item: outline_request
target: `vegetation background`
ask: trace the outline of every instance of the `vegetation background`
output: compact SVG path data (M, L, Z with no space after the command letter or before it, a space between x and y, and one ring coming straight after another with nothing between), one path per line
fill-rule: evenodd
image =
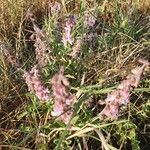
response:
M150 61L150 0L57 0L60 5L60 12L57 14L52 13L52 8L56 2L55 0L0 0L0 149L25 150L30 150L34 149L43 150L51 149L94 150L102 149L123 150L146 150L150 149L150 73L149 68L146 68L139 86L132 93L129 104L122 107L118 118L114 120L100 120L98 115L103 108L98 101L105 99L107 94L121 81L129 74L131 70L137 66L137 61L140 57ZM23 71L32 69L35 65L39 63L37 59L37 49L36 42L39 30L40 40L48 43L47 45L48 61L45 66L39 66L42 76L42 80L52 94L50 81L55 74L57 74L61 66L64 66L64 73L70 83L69 89L72 94L76 95L77 99L71 106L73 113L71 121L66 124L55 117L50 116L53 109L53 105L52 97L49 101L42 103L37 97L34 92L29 92L25 81L23 77ZM76 41L85 39L81 47L76 46L78 43L63 45L62 38L67 18L73 15L76 19L75 24L72 30L72 35ZM84 20L85 14L87 12L93 16L95 21L93 27L84 27ZM70 52L77 47L75 54ZM34 34L34 40L30 37ZM3 48L9 50L4 52ZM43 60L41 55L40 60Z

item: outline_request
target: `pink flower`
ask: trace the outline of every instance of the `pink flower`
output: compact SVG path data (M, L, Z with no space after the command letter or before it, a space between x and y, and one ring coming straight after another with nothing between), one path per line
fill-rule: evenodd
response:
M28 87L28 90L31 92L35 93L35 94L38 98L40 100L45 101L49 100L50 96L50 92L49 92L48 88L45 87L40 78L40 76L39 72L36 67L34 67L30 70L32 71L25 71L23 77L24 78L26 83Z
M102 110L100 114L100 118L103 119L103 116L107 116L107 117L112 119L117 118L119 111L119 106L116 102L116 104L111 103L113 104L110 104L106 105L104 109Z
M121 105L125 105L129 102L130 92L130 91L123 90L119 90L119 96L120 96L117 102L118 102L119 106Z
M64 123L68 124L70 120L73 113L71 110L68 110L68 111L64 113L64 114L60 116L60 121L61 119Z
M129 101L130 94L134 87L137 87L139 83L143 72L145 67L149 65L149 62L145 60L140 60L139 62L143 64L141 67L136 67L135 69L131 70L131 74L128 75L125 80L124 80L118 85L117 89L109 93L108 94L106 100L105 98L105 103L106 105L102 111L100 113L100 118L103 118L105 116L112 119L117 117L119 114L119 109L121 105L126 105Z
M68 109L70 109L73 102L74 96L69 92L67 88L69 85L69 83L67 79L64 75L64 69L65 68L61 67L59 73L55 74L51 80L52 87L54 99L54 104L53 111L51 113L52 116L60 116L57 118L65 123L69 123L67 122L71 119L72 113L72 111Z
M50 54L52 52L51 49L49 42L47 38L46 32L45 34L33 21L33 26L35 33L31 35L32 41L33 39L35 43L34 43L36 58L37 61L40 66L45 66L47 64L51 57Z
M73 58L76 58L78 54L81 50L82 39L77 39L73 47L72 51L69 55Z
M64 28L64 33L62 39L63 44L64 42L64 46L68 45L67 44L68 42L71 46L73 42L74 41L72 37L71 36L71 27L68 25L67 24Z
M71 35L72 28L73 28L76 22L75 17L74 16L70 16L68 20L65 25L64 30L64 32L62 37L62 41L65 47L67 46L67 42L68 43L71 45L72 45L74 40Z
M29 9L26 16L26 17L30 19L33 25L34 32L30 37L30 39L34 41L34 45L35 49L36 59L39 66L41 66L41 67L46 65L51 58L52 60L52 56L50 55L52 51L49 40L46 34L43 30L39 28L37 24L36 25L34 17L31 11Z
M107 102L111 102L115 101L117 97L119 94L119 92L115 90L116 91L113 91L106 96L108 97L104 100Z
M85 12L84 19L84 26L88 28L91 27L93 27L94 26L96 21L95 17L88 12Z
M51 113L52 116L61 116L59 115L63 114L64 110L63 104L61 104L61 101L57 101L56 103L55 101L55 105L52 112Z

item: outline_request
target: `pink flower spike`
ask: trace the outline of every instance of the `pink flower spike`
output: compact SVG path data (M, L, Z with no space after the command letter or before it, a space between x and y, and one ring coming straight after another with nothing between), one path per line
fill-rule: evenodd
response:
M65 76L64 75L64 69L65 68L61 67L58 73L54 75L52 79L51 80L52 87L54 99L54 104L53 111L51 113L52 116L60 116L57 118L65 123L69 123L68 122L71 117L72 113L72 111L68 109L70 109L73 102L73 98L74 98L72 94L68 91L69 82Z
M70 16L68 20L65 25L64 30L63 36L62 37L62 41L65 47L67 46L67 44L68 42L71 46L73 44L74 40L71 35L72 28L73 28L76 22L76 20L74 16Z
M23 77L24 78L26 83L28 87L28 90L31 92L35 93L35 94L40 101L41 99L41 103L43 101L46 101L50 99L50 93L48 89L49 88L46 88L42 82L38 69L35 67L33 67L30 72L25 71Z
M112 119L113 118L118 116L119 110L122 104L123 105L127 105L128 102L129 104L130 93L132 92L133 88L138 87L139 83L145 67L149 65L149 62L145 60L139 60L139 62L143 64L141 67L136 67L136 68L131 70L131 73L127 76L125 80L124 80L118 85L117 89L108 94L106 100L105 98L105 103L106 105L102 111L100 113L100 118L101 120L101 116L105 116Z

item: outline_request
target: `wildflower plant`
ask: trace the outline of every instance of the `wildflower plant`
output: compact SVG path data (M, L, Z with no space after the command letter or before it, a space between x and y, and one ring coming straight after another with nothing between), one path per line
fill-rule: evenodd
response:
M0 77L0 92L6 82L11 83L4 89L11 89L5 93L0 93L0 99L8 102L0 104L0 128L3 130L0 133L0 144L2 139L2 148L19 149L54 149L58 150L63 149L103 149L107 150L112 149L126 149L126 147L131 147L136 150L141 149L146 142L140 139L144 135L145 140L149 139L148 130L149 132L149 77L148 73L150 64L149 59L149 44L148 40L149 34L148 21L148 17L138 15L138 10L131 10L133 6L129 9L126 2L108 1L76 1L56 1L39 0L29 9L29 5L22 7L21 22L14 30L15 33L10 34L15 36L10 40L10 36L6 37L12 42L12 47L8 49L4 44L0 44L0 72L2 75ZM34 53L31 58L21 57L18 60L15 54L18 42L22 52L28 56ZM14 105L18 106L16 110L11 111L7 110L10 105L8 100L13 101ZM10 75L6 63L10 68L14 66ZM21 106L17 103L16 99L21 99L22 104ZM6 35L2 28L0 38ZM38 7L39 4L44 5L44 10ZM12 74L16 77L14 79L10 78ZM126 11L131 9L130 14ZM28 45L22 48L21 45Z

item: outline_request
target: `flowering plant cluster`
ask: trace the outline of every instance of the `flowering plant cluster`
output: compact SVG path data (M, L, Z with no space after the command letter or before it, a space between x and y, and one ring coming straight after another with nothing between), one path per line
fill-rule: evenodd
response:
M139 63L143 64L142 65L141 67L136 67L135 69L131 70L131 74L128 75L125 80L124 80L118 85L117 89L108 94L107 97L104 102L106 105L102 111L101 111L99 115L101 119L105 116L112 119L118 117L119 113L120 106L123 105L127 105L127 103L129 103L130 94L133 89L133 88L137 87L139 83L143 72L145 67L149 65L149 62L145 60L141 60L140 58ZM101 101L100 102L101 104Z
M150 74L149 69L150 65L149 44L149 20L148 7L150 0L133 0L135 1L127 0L56 0L1 0L0 7L0 80L0 149L52 149L56 150L75 149L83 149L87 150L98 149L102 149L106 150L113 149L129 149L138 150L147 148L149 139L149 129L150 101L149 97L150 93Z
M72 32L75 27L77 21L75 16L69 16L65 22L63 30L63 33L60 31L62 35L61 43L57 44L53 43L51 39L49 39L44 31L38 27L38 26L35 22L35 18L29 9L26 16L32 23L34 32L30 37L34 43L36 57L37 65L40 69L47 64L52 57L52 47L57 49L58 48L66 48L69 43L72 50L69 54L70 58L76 59L82 48L82 45L88 45L87 47L93 48L92 42L98 37L98 33L94 30L90 30L96 25L96 19L92 13L85 11L83 17L83 28L82 38L79 32L75 40L73 37ZM144 60L138 60L142 65L141 67L137 67L131 71L131 73L118 85L117 89L108 94L107 97L103 103L106 105L99 115L102 119L104 116L112 119L118 117L120 108L123 105L127 105L129 102L129 100L132 90L139 85L140 80L145 67L150 63ZM69 81L67 79L64 74L64 69L65 68L61 67L58 73L53 76L51 80L53 98L54 102L53 110L51 113L52 116L55 117L67 124L70 120L73 113L71 107L75 98L73 94L68 89L69 85ZM48 88L43 84L40 73L36 66L29 71L23 71L23 76L30 92L34 93L41 102L44 102L50 100L50 92ZM61 4L57 2L51 3L50 1L49 4L50 14L54 20L56 16L60 13L61 9ZM0 48L7 57L9 62L13 64L17 67L19 67L17 60L11 55L9 50L1 43ZM56 60L52 64L57 65L55 62L57 61L57 55ZM53 57L58 54L53 53ZM60 23L57 17L57 23ZM64 47L61 46L63 42ZM58 62L59 65L60 58Z

